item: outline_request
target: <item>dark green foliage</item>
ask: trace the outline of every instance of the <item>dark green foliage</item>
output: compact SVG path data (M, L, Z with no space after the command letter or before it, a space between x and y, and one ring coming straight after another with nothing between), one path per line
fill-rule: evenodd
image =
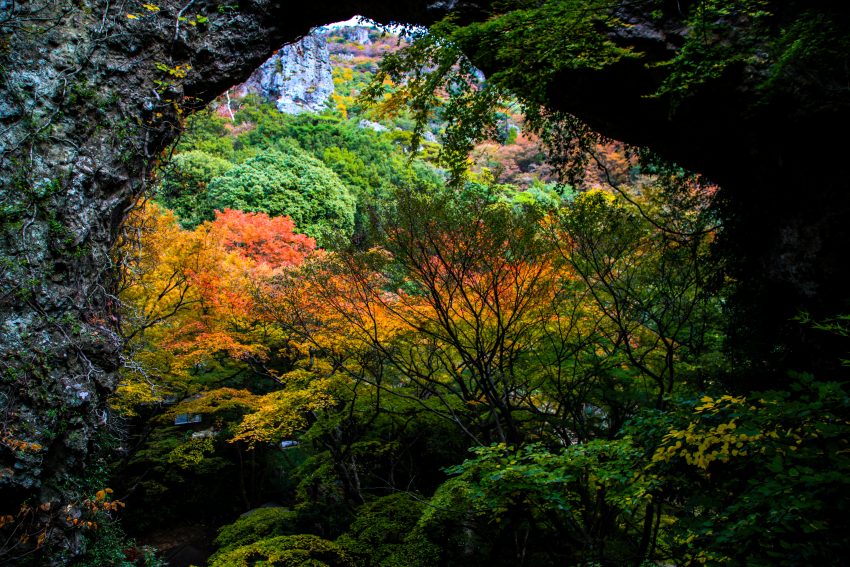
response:
M426 567L438 564L440 552L438 547L424 538L421 532L414 530L426 505L421 498L404 492L400 492L368 502L359 508L357 514L348 531L335 542L349 551L352 556L358 558L358 564L393 567Z
M653 457L653 466L646 469L656 480L675 513L676 522L662 535L674 556L685 563L693 560L748 565L833 565L850 543L848 517L850 497L850 457L847 450L847 424L850 419L850 395L845 384L815 381L810 375L793 375L789 390L754 393L749 399L708 397L684 403L680 410L666 415L668 436L662 445L670 446L680 439L689 450L715 436L730 443L725 450L718 441L700 452L713 458L704 470L689 464L675 451L670 458ZM636 421L632 429L652 447L651 434ZM696 433L694 443L688 443L685 431Z
M641 518L648 501L649 480L636 472L642 467L640 452L628 437L616 441L598 440L554 452L533 443L517 449L500 445L475 449L476 457L446 471L457 475L439 488L423 515L418 528L439 545L451 564L512 565L523 558L531 565L606 563L629 564L641 556L637 541L630 538L627 528ZM462 526L467 526L471 533L460 538ZM475 541L474 553L469 552L469 537Z
M534 3L522 1L501 3L498 11L490 20L461 27L442 25L436 29L437 34L454 40L462 52L482 68L493 71L487 79L539 103L544 102L546 91L555 75L563 70L598 69L615 64L623 58L637 56L632 50L618 45L601 31L620 24L614 13L618 3L612 0L559 0Z
M821 76L835 77L836 82L841 81L842 73L838 70L843 69L845 77L847 72L845 68L850 52L850 36L847 32L847 15L841 13L841 9L831 10L810 9L804 12L789 25L783 28L771 44L772 56L775 62L770 68L766 79L760 87L767 97L772 97L782 90L783 84L798 81L809 88L815 87L816 77ZM841 97L842 88L833 83L826 88L818 84L818 92L824 99L812 103L825 106L832 104L843 104Z
M148 547L137 547L133 541L126 536L120 526L116 521L101 514L98 529L86 535L86 539L89 543L83 556L74 562L74 566L85 567L100 567L106 565L117 567L164 567L165 563L155 556L155 549Z
M360 390L345 394L346 403L339 411L326 414L312 426L303 439L314 447L313 455L299 467L295 474L298 481L297 493L299 521L311 531L333 538L345 532L354 518L358 504L391 491L415 490L428 495L446 478L440 469L462 458L468 444L459 431L440 416L441 404L436 400L417 401L395 396L382 396Z
M663 80L654 96L668 95L675 104L698 91L704 84L720 78L734 66L750 65L763 68L768 63L761 52L766 37L770 32L765 22L770 18L772 8L769 2L762 0L731 1L727 0L703 0L690 7L686 14L686 21L689 28L683 44L672 59L652 64L653 66L666 68L669 73ZM659 17L664 17L663 12L658 12Z
M213 438L191 438L193 431L182 427L158 425L149 435L144 444L121 469L123 480L129 485L134 487L134 492L124 515L124 520L135 529L149 529L181 517L197 521L216 511L239 509L243 504L239 491L233 489L240 484L239 470L233 461L235 448L229 447L222 441L218 442Z
M294 147L281 151L270 151L250 159L210 182L208 189L208 198L205 215L210 216L212 211L230 208L248 212L263 212L273 216L290 216L298 229L315 238L320 245L326 246L339 237L350 237L353 231L355 202L348 189L336 175L319 161Z

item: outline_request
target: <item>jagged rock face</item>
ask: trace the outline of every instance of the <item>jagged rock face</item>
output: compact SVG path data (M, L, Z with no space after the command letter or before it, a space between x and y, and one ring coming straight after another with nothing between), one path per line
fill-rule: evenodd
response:
M297 114L303 112L322 112L334 91L334 86L329 53L325 39L321 33L314 32L297 42L284 46L256 70L247 81L235 89L242 96L249 93L256 93L275 104L282 113Z
M285 45L267 60L242 84L234 88L234 92L238 97L253 93L275 104L279 111L288 114L298 114L304 112L321 113L326 107L334 92L332 69L327 41L327 31L318 27L297 42ZM345 26L334 32L349 41L365 46L372 43L370 37L370 28L366 26Z
M372 130L376 132L382 132L387 131L387 128L379 123L371 121L365 119L361 119L357 125L361 128L367 128Z

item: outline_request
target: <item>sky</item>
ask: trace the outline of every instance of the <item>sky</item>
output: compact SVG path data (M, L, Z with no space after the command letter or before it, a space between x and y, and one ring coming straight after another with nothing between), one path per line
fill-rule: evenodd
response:
M361 16L354 16L348 20L344 21L327 24L321 27L332 29L336 29L344 27L364 26L373 27L370 21L365 19Z
M366 27L375 27L375 24L370 20L358 15L344 21L331 23L319 27L326 29L337 29L345 27L365 26ZM389 32L396 34L401 34L404 30L403 26L391 25L390 26L386 26Z

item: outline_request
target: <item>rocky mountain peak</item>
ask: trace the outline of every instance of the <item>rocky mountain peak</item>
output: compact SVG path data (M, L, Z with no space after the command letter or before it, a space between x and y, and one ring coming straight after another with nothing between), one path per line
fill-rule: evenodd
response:
M243 96L253 92L274 103L282 113L294 114L305 112L319 112L324 109L334 90L330 57L325 36L320 32L314 31L297 42L284 46L264 63L242 84L236 88L237 94Z

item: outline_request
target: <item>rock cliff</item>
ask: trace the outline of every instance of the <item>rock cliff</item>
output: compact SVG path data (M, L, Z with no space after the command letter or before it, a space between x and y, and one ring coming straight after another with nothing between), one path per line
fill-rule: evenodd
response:
M373 42L370 37L370 28L364 25L360 25L358 26L347 26L339 28L335 32L336 34L341 36L347 40L363 46L369 45Z
M330 57L325 38L320 31L315 31L295 43L286 45L259 67L246 82L236 88L236 93L243 96L249 93L255 93L268 100L274 102L280 111L289 114L296 114L307 111L317 113L323 110L334 91L334 87Z

